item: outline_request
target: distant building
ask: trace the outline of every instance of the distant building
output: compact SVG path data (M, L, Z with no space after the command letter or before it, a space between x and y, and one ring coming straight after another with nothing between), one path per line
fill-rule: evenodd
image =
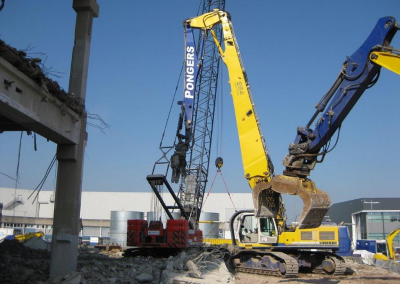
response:
M113 229L110 223L111 215L111 211L129 211L142 212L145 219L149 213L158 213L151 215L164 214L155 210L157 201L155 199L155 194L149 191L147 192L93 192L83 191L81 203L81 223L82 229L80 235L84 241L89 240L94 237L98 237L108 239L113 233ZM0 223L0 228L13 229L19 233L25 233L41 231L45 233L47 239L51 239L52 235L54 204L55 199L54 192L50 191L42 191L39 193L24 189L4 188L0 188L0 204L3 203L2 221ZM226 193L211 193L204 198L203 212L209 212L218 213L222 231L228 225L223 223L229 221L230 216L237 210L253 208L252 194L250 193L231 193L229 197ZM164 197L167 204L174 204L171 195L165 193Z
M384 240L391 231L400 226L400 198L361 198L353 200L337 203L332 205L327 214L332 221L339 224L343 222L348 226L352 236L353 244L358 239ZM395 238L394 242L396 246L400 246L400 237L399 235Z
M338 224L345 223L348 227L352 235L353 242L358 239L384 239L392 230L400 225L400 198L362 198L333 204L325 217ZM13 229L20 233L43 231L48 239L52 238L53 217L55 197L53 191L42 191L38 194L32 190L8 188L0 188L0 214L2 218L0 222L0 228L6 228ZM88 240L92 237L109 238L112 230L110 223L111 211L131 211L142 212L146 219L149 212L154 212L154 206L156 202L153 198L154 194L150 192L94 192L82 191L81 211L82 229L80 235L83 240ZM252 193L231 193L230 197L225 193L209 193L203 207L203 212L214 212L219 214L219 221L228 222L231 215L237 210L253 208ZM400 235L395 240L396 246L400 246ZM170 196L166 195L166 203L171 204ZM220 227L223 230L229 228L222 223ZM1 213L1 203L3 208Z

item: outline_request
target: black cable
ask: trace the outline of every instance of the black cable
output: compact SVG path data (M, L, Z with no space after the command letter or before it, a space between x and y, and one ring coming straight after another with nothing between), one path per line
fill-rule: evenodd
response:
M2 3L0 7L0 11L4 8L5 2L5 0L1 0Z
M160 143L160 147L162 147L162 143L165 135L168 124L172 109L175 99L177 91L179 86L180 80L181 79L183 70L185 65L185 61L183 61L180 73L178 80L173 97L169 111L166 122L162 136Z
M8 175L1 172L0 173L1 174L11 179L15 180L17 180L12 177Z
M203 1L203 9L204 11L205 4L205 0L200 0L197 12L196 16L197 15L198 17L200 9L202 3Z
M37 144L36 137L36 133L33 133L34 143L34 150L37 151Z
M368 89L374 86L377 82L380 76L380 69L379 71L371 82L367 87L367 89Z
M223 106L224 108L223 97L223 93L224 95L223 88L223 66L219 65L221 69L220 73L221 73L220 85L221 87L220 86L221 93L220 91L221 103L221 118L220 133L221 139L220 137L221 142L220 149L220 155L223 156L223 141L224 119Z
M18 158L16 174L15 183L15 190L17 187L17 185L19 181L19 170L20 162L21 150L22 140L23 132L21 131L19 146Z
M370 71L369 66L369 62L368 60L365 66L361 75L364 74L365 69L367 72L363 80L360 82L356 84L346 86L343 91L342 94L334 104L333 102L331 109L333 109L338 104L339 104L342 99L349 89L353 87L359 86L364 83L367 79ZM371 87L378 81L380 72L378 72L378 75L374 77L374 78L371 82L367 87L367 89ZM352 78L346 75L345 74L345 78L349 80ZM361 76L359 75L360 76L355 76L358 78Z
M16 173L15 183L14 194L14 198L16 198L16 191L19 181L19 171L21 151L22 140L23 132L21 131L19 146L18 159ZM14 206L13 211L12 223L14 223L15 212L15 208Z
M325 153L327 153L331 152L336 146L338 143L340 135L341 125L338 129L338 133L336 141L332 148Z
M38 191L32 203L33 204L38 197L39 194L43 186L46 181L49 174L56 161L56 156L55 154L51 162L50 163L49 167L47 169L45 174L43 178L37 186L29 196L28 199L34 194L37 189Z
M335 148L338 143L339 140L341 127L338 128L338 133L336 141L334 145L331 149L327 149L329 148L325 146L323 146L323 151L319 153L315 154L303 154L295 155L296 158L309 157L315 157L319 156L324 155L331 152ZM330 145L331 139L327 142L327 145Z

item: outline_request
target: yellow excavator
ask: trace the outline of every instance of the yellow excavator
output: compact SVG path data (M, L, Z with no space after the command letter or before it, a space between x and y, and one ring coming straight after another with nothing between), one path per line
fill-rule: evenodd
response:
M295 142L289 145L289 153L284 160L285 172L275 177L273 165L261 129L259 120L251 93L250 87L230 18L227 12L216 10L184 21L186 42L194 42L193 29L199 29L206 36L211 35L219 49L220 55L228 69L231 89L241 150L244 173L252 190L254 210L238 211L231 217L230 228L235 249L230 258L230 264L236 271L290 277L296 276L300 268L312 272L324 272L330 274L343 274L346 269L344 259L334 253L339 249L338 227L334 225L320 225L330 206L330 196L317 188L312 180L307 178L316 163L322 162L324 157L330 150L327 146L331 138L364 91L375 83L380 70L380 58L385 62L384 66L400 74L400 58L397 50L389 46L391 40L398 28L396 21L391 17L381 18L366 41L352 56L347 58L335 83L316 106L317 110L306 127L298 127ZM285 209L281 193L300 196L304 204L298 226L292 227L286 225ZM213 29L214 25L222 25L223 42L219 42ZM323 116L317 121L315 130L309 128L320 112ZM193 66L193 62L187 55L186 66ZM189 52L195 52L192 47ZM244 234L242 230L249 229Z
M386 238L386 240L380 240L382 241L377 240L375 245L376 247L376 252L374 256L374 259L383 261L394 260L396 259L395 254L395 249L393 245L394 241L394 239L400 232L400 226L395 229L389 233L389 234Z
M15 235L14 238L20 242L25 242L29 240L34 237L42 238L44 235L44 233L42 232L30 232L32 233L21 234Z

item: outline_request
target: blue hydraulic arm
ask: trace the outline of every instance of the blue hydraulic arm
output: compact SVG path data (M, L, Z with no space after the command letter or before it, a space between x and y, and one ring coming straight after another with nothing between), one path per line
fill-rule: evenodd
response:
M184 179L186 176L186 154L189 149L193 133L193 122L194 104L196 96L196 85L201 65L199 58L197 57L203 55L203 40L200 44L199 53L196 49L193 30L189 27L185 27L185 52L184 65L185 69L184 76L184 98L183 102L179 102L182 111L179 118L176 136L177 140L174 153L171 157L171 166L172 170L171 181L174 183L178 183L181 175ZM181 133L183 126L185 129L185 134Z
M190 132L192 124L193 114L193 105L194 101L196 84L200 69L198 54L202 55L202 46L199 53L196 52L193 29L186 27L185 32L185 66L184 89L184 100L183 107L185 110L185 119L186 135L190 136ZM203 46L203 43L200 44Z
M370 60L370 56L375 52L397 50L389 46L392 39L399 28L394 17L384 17L379 20L369 36L357 51L352 55L347 57L343 64L342 69L337 79L331 88L322 98L316 106L317 110L311 119L305 127L298 127L295 141L289 147L289 153L285 158L283 162L286 168L284 175L288 176L305 177L309 175L311 170L313 170L316 163L322 162L324 157L329 150L327 146L335 133L358 100L361 97L365 90L371 87L377 82L380 72L381 66ZM323 115L316 121L315 128L311 129L311 125L320 113ZM397 66L400 61L396 61Z
M263 184L259 199L262 201L262 193L269 189L282 194L298 195L303 201L303 209L299 219L299 228L315 228L319 226L330 206L330 198L328 194L318 189L313 181L307 178L317 163L322 163L325 156L329 151L330 141L345 119L365 90L373 86L377 81L379 77L381 66L400 74L399 70L400 62L400 51L389 45L399 27L393 17L384 17L379 20L369 36L356 52L346 58L338 77L332 86L316 105L316 111L306 126L297 128L297 133L294 143L289 144L289 152L283 160L285 168L283 175L276 175L270 182ZM315 127L311 130L312 125L320 113L322 114L316 122ZM266 213L261 212L259 217Z

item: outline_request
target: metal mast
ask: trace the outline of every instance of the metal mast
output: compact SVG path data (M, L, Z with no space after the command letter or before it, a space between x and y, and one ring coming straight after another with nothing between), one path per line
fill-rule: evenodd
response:
M181 181L179 192L181 201L185 208L193 224L198 224L207 182L209 167L214 119L218 80L218 73L220 61L218 48L211 35L205 39L202 66L200 75L196 85L197 95L195 103L195 110L193 116L193 140L190 148L187 154L189 158L186 170L186 178ZM207 13L217 9L225 11L225 0L219 0L215 1L209 0L203 0L202 14ZM219 41L221 42L222 36L222 30L221 25L217 25L213 28ZM200 40L201 35L199 35L199 44Z
M203 48L200 48L200 43L203 42L203 35L200 31L198 39L199 46L198 51L202 50L202 54L197 55L202 62L195 88L195 100L193 104L192 133L188 149L181 152L184 155L186 164L177 195L167 179L169 168L172 168L170 156L171 152L175 149L174 156L178 151L179 146L178 137L179 128L182 123L182 112L178 124L177 136L173 145L165 146L163 142L169 119L169 114L159 148L162 153L162 157L155 162L153 167L152 174L146 177L158 200L164 209L169 219L174 219L172 210L179 210L182 217L189 220L189 225L191 229L198 229L198 225L206 187L209 167L216 100L218 80L218 75L220 59L218 49L212 36L208 36L204 39ZM215 9L224 10L225 6L225 0L203 0L201 14L210 12ZM166 204L163 195L163 191L164 185L172 197L174 203L171 205ZM222 42L222 30L221 25L216 25L213 29L219 41ZM160 175L159 171L160 166L165 168L165 173ZM176 177L173 172L172 176L179 179L180 173Z

